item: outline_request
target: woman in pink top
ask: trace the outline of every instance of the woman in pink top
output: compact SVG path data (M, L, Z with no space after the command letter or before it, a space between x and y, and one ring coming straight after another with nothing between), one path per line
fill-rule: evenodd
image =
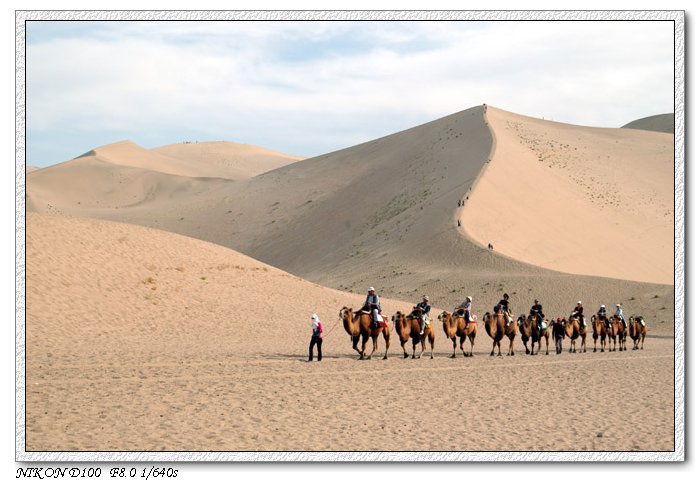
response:
M323 326L318 317L315 313L311 315L312 323L312 335L309 347L309 356L308 360L310 363L313 359L313 349L314 345L317 345L318 351L318 361L321 361L322 357Z

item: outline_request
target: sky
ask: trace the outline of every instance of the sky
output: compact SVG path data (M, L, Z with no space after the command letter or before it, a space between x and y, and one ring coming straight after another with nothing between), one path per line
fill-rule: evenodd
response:
M347 22L155 22L28 21L26 35L27 164L40 167L68 160L99 146L126 139L148 148L190 140L223 140L253 144L295 155L314 156L355 145L485 103L520 114L570 123L603 127L619 127L637 118L674 111L673 23L656 21L532 22L523 21Z

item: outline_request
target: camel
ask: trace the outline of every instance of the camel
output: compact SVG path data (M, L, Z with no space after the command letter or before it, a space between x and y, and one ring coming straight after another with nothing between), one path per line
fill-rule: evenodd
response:
M541 348L541 340L544 336L546 343L546 355L548 355L548 348L549 344L551 321L548 328L543 330L540 327L536 315L531 315L526 318L525 315L521 315L518 319L518 323L520 330L521 338L526 349L526 354L534 355L538 354ZM534 350L534 344L536 340L538 344L538 349L536 353ZM526 346L529 340L530 341L531 347Z
M493 340L493 346L491 349L491 356L493 356L497 345L498 347L498 356L503 356L501 353L501 341L506 334L506 316L502 313L496 313L492 314L487 311L482 319L484 322L484 327L486 328L486 332ZM510 346L508 349L508 355L510 356L514 355L513 350L513 339L515 337L515 333L513 331L513 338L510 339Z
M603 352L605 351L606 338L607 334L607 316L600 317L597 315L593 315L590 320L591 322L593 341L594 339L594 352L598 351L597 350L597 341L600 337L600 351Z
M647 331L646 326L642 325L641 321L643 317L634 315L629 319L629 335L633 342L633 350L643 349L644 341ZM639 346L641 340L641 347Z
M399 311L392 317L404 354L404 359L409 357L404 344L411 338L413 347L413 354L412 359L421 358L426 346L426 337L430 342L431 348L430 359L434 358L433 353L435 336L432 324L426 324L423 335L420 334L420 317L423 311L419 309L414 309L412 313L407 316ZM422 349L420 355L416 358L416 346L420 341Z
M621 318L617 315L613 315L613 316L610 320L610 325L607 331L608 335L608 351L617 351L619 340L619 348L621 352L623 350L623 338L625 337L624 328Z
M464 316L458 317L444 311L437 318L443 323L443 329L447 338L452 340L453 344L453 354L450 358L455 358L456 354L457 336L460 340L460 347L465 357L472 357L475 338L477 331L477 323L467 323ZM463 349L464 341L469 338L471 346L469 354Z
M387 359L388 350L390 345L390 331L388 323L383 327L373 328L372 317L370 313L360 311L355 314L350 307L344 307L339 311L339 316L347 333L351 336L353 347L360 355L360 360L365 359L365 350L367 341L371 336L373 344L373 348L367 359L371 359L374 352L377 348L378 343L377 341L379 334L383 335L385 342L385 353L383 359ZM357 347L360 337L362 340L361 350Z
M619 315L615 314L613 317L613 323L618 323L618 334L617 332L619 351L626 351L626 341L628 330L626 324L624 323Z
M586 345L587 327L580 327L580 321L577 315L571 315L565 325L565 334L571 341L569 352L572 353L576 353L575 345L577 338L581 338L581 343L579 353L586 352Z

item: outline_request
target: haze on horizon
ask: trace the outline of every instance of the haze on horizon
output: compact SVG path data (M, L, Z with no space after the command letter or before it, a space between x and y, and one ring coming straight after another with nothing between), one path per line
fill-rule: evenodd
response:
M148 148L190 140L224 140L254 144L286 153L311 157L368 141L484 103L522 114L567 123L603 127L618 127L642 117L674 111L674 33L672 21L507 22L503 21L377 22L104 22L28 21L26 38L27 164L41 167L71 159L94 147L126 139Z

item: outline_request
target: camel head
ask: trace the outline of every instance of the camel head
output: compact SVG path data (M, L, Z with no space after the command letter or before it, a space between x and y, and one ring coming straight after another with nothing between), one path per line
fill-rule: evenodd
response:
M518 326L522 326L525 321L527 318L525 314L522 314L518 317L517 322Z
M452 315L446 311L444 311L439 315L438 316L438 320L442 322L444 324L449 323L451 320Z
M397 311L393 316L392 314L392 321L395 323L402 321L404 318L405 320L405 316L401 311Z

